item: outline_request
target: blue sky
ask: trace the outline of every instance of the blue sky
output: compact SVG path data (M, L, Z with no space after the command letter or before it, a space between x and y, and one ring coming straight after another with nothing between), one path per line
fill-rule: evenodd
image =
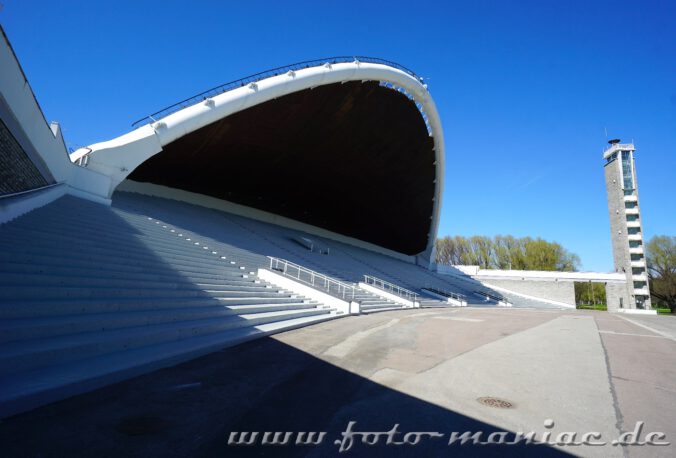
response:
M68 145L79 146L105 140L128 131L132 121L202 90L252 73L298 61L337 55L368 55L397 61L426 77L442 119L447 149L445 186L440 234L538 236L559 242L582 258L583 270L613 270L601 153L608 135L635 142L644 229L647 239L657 234L676 234L676 1L526 1L406 2L294 1L290 2L124 1L1 1L0 19L48 119L61 122Z

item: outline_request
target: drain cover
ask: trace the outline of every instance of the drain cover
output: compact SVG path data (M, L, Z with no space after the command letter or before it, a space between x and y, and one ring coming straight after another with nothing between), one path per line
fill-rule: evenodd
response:
M505 400L493 397L481 397L476 400L482 404L489 407L505 409L513 408L514 407L513 403Z

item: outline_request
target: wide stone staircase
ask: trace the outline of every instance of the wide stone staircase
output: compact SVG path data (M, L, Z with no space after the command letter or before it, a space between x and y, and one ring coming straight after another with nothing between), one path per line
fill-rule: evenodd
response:
M191 233L182 233L181 228L139 213L104 206L67 196L0 227L0 418L30 408L191 358L254 338L334 318L334 312L320 304L275 287L257 278L254 270L237 257L246 253L217 249Z
M356 287L354 300L361 303L360 311L364 313L369 313L378 311L395 310L404 308L403 305L377 295L368 291L357 288Z

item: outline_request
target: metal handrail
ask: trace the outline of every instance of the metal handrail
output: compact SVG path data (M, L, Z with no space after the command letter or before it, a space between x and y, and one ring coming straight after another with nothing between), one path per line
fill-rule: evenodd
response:
M434 287L430 286L427 286L423 288L425 289L434 292L443 296L449 297L460 301L466 301L466 296L462 294L453 292L447 290Z
M415 302L417 301L418 294L414 292L373 276L368 275L364 275L364 282L367 284L383 290L397 295L401 297L409 300Z
M478 294L499 302L505 301L505 299L503 296L491 293L484 291L475 290L474 293Z
M61 182L54 183L35 188L30 189L7 194L0 195L0 199L10 198L31 193L38 192L47 189L55 187L64 184Z
M422 82L423 78L417 75L409 69L397 63L383 59L364 56L339 56L334 57L304 61L264 71L222 84L166 107L150 115L144 117L132 123L132 127L145 122L154 122L180 110L188 106L193 105L209 98L266 78L277 76L284 73L327 64L358 62L373 63L386 65L403 71L418 80Z
M334 296L347 300L353 301L355 296L355 289L354 285L344 283L328 276L283 259L269 256L270 262L270 269L284 274L284 275L322 290Z

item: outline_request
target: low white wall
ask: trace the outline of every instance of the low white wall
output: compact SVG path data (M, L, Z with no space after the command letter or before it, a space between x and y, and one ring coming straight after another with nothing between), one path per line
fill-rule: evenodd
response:
M591 282L606 283L609 310L619 307L614 302L611 306L611 300L619 302L616 292L616 287L626 284L626 278L624 274L611 272L577 272L543 271L505 270L481 269L476 266L453 266L439 265L437 269L438 273L454 276L477 282L495 290L559 306L571 308L575 306L574 282ZM628 298L624 297L625 304L629 303Z
M573 297L573 304L565 302L547 299L543 297L530 295L519 292L512 289L503 288L491 283L484 283L485 286L500 292L511 294L522 297L528 299L535 300L539 301L562 307L571 308L575 308L574 299L574 294Z
M563 281L545 281L514 279L499 279L483 280L482 278L482 283L489 288L502 288L508 292L517 293L535 298L543 298L558 303L565 303L575 307L575 291L573 282Z
M627 281L624 275L620 273L592 272L575 272L553 271L540 271L508 270L480 269L472 276L479 281L490 280L515 280L559 282L578 282L582 281L603 282L615 282L622 283Z
M375 287L363 282L358 283L359 288L372 293L383 298L405 306L405 307L416 308L420 306L419 302L415 302L410 300L405 299L402 297Z
M438 264L436 267L436 272L442 275L452 276L468 282L476 284L481 285L480 281L474 279L469 272L474 272L474 269L470 269L466 271L458 267L464 267L471 268L474 266L453 266ZM478 268L475 270L478 271Z
M467 275L475 275L479 272L480 268L479 266L471 265L456 265L452 266L444 265L438 265L438 271L444 271L441 273L453 273L455 271L459 271Z
M357 302L345 301L311 287L301 282L299 282L291 278L267 269L259 268L258 273L259 278L277 286L308 298L335 309L345 315L352 314L360 314L359 304Z

